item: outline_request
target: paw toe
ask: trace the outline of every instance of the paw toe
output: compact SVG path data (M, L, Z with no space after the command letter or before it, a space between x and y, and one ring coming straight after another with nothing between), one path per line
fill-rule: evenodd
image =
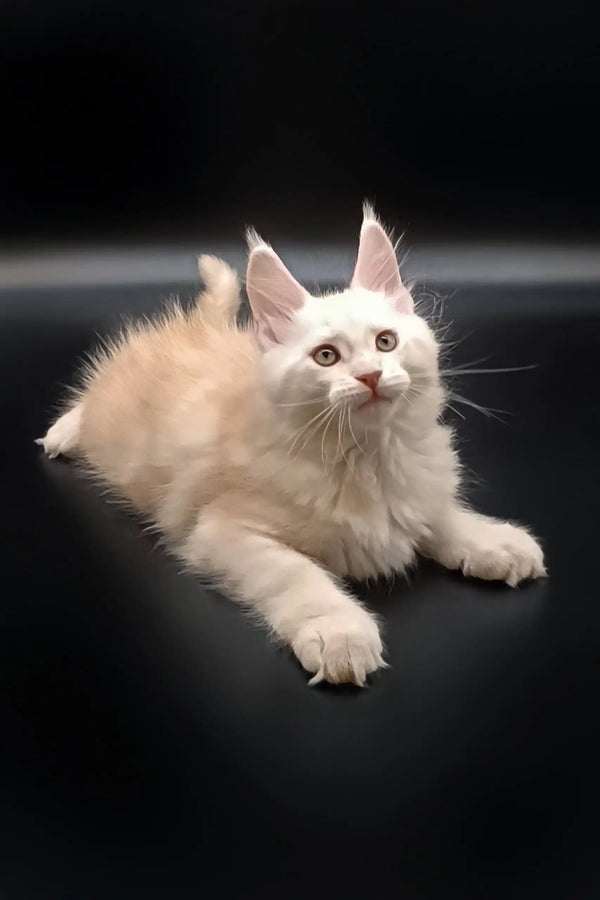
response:
M353 623L337 622L335 617L324 617L304 632L294 644L294 649L303 667L314 674L309 681L309 685L315 685L325 680L333 684L353 683L359 686L364 686L369 675L384 664L382 657L383 650L376 625L369 616L365 615L364 621Z

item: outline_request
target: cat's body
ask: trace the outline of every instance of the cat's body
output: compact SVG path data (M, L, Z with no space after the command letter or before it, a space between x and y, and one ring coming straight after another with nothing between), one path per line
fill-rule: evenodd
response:
M437 343L427 324L412 312L412 301L402 285L389 240L367 210L355 278L351 290L319 299L307 296L268 247L255 239L248 274L248 289L258 329L235 324L240 292L234 272L217 259L203 258L201 269L208 288L188 314L174 309L158 321L131 329L91 365L78 399L43 439L46 452L78 456L156 525L187 564L220 580L229 590L258 611L318 680L363 682L367 674L383 663L376 621L326 573L363 579L405 571L419 552L474 575L516 582L544 572L541 550L526 531L467 512L458 502L459 468L450 431L438 421L445 400L437 365Z

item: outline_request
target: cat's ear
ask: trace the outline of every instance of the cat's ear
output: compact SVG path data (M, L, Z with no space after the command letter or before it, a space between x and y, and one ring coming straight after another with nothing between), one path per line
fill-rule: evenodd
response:
M363 207L363 221L360 234L358 255L351 287L359 287L371 291L383 293L393 301L401 313L412 313L415 307L409 291L403 285L394 247L384 229L377 219L372 207L365 203Z
M263 346L282 342L295 312L301 308L308 298L308 292L296 281L270 246L262 241L255 231L249 230L247 236L250 252L247 270L246 287L253 315L258 325L259 337Z

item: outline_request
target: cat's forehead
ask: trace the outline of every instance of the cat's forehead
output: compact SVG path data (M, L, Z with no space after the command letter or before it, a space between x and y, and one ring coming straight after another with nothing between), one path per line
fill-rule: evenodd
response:
M335 332L350 333L354 332L357 336L367 330L374 328L395 328L404 317L397 312L390 300L380 294L360 289L350 289L341 292L328 294L321 297L310 297L298 317L306 328L328 329Z

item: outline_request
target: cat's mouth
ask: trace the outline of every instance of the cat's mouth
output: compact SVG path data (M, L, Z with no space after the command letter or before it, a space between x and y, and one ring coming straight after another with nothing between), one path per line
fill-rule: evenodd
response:
M391 398L373 392L369 398L358 406L358 409L362 409L369 406L384 402L391 402Z

